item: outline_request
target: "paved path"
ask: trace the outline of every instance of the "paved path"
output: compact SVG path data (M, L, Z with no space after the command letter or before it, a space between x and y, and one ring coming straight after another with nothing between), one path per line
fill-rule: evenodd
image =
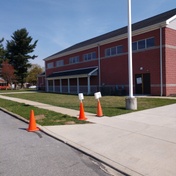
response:
M137 176L176 176L176 104L170 105L131 113L114 117L104 117L98 118L93 114L85 113L89 121L93 122L92 124L76 125L52 126L39 127L47 133L90 155L91 155L109 165L130 175ZM79 112L77 111L48 105L9 97L0 96L0 98L11 99L9 100L21 102L42 108L51 110L74 116L78 116Z

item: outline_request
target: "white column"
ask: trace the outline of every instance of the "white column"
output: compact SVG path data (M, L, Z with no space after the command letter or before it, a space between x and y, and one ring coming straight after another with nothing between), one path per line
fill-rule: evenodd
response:
M79 95L79 78L77 78L77 92Z
M46 78L46 90L48 93L48 80Z
M68 93L70 93L70 79L68 77Z
M60 93L62 93L62 79L60 79Z
M53 92L55 92L55 80L53 80Z
M90 76L88 76L87 79L87 85L88 91L87 93L89 96L90 92Z

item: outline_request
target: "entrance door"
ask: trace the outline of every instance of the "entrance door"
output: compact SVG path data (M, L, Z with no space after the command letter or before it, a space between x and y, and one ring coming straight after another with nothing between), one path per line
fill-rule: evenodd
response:
M150 73L146 73L144 74L136 74L135 77L135 88L136 94L150 94Z

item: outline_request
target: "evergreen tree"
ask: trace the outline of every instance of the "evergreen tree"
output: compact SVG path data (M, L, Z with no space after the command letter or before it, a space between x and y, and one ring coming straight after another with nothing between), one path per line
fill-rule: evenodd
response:
M21 87L23 87L23 84L27 75L28 68L32 66L31 65L29 61L29 59L34 59L38 56L34 55L30 55L34 50L36 46L38 41L36 40L32 45L31 43L33 39L32 38L24 27L22 29L15 31L11 37L13 38L11 39L13 40L7 41L7 48L6 46L7 52L7 57L9 61L9 63L13 66L15 70L15 74L17 79L20 84L21 82Z
M5 50L2 43L4 40L4 38L0 39L0 66L5 58Z

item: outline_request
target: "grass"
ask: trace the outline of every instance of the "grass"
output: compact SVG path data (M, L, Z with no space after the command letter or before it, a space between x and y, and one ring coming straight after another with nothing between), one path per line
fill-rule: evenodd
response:
M27 94L9 94L4 96L7 96L19 98L35 101L52 105L74 109L79 110L79 100L77 95L69 95L50 93L29 93L31 94L25 93ZM104 96L100 99L103 112L104 116L113 116L128 113L132 111L130 110L126 110L125 105L125 97L111 96ZM139 98L137 99L138 105L138 110L141 110L153 108L170 104L176 103L176 99L172 99L150 98ZM95 96L85 96L83 101L84 105L84 108L85 112L88 112L96 114L96 110L97 102L94 97Z
M23 117L28 120L29 120L30 115L30 111L33 110L34 110L36 121L39 124L44 126L49 125L57 125L74 124L80 124L89 123L85 121L81 121L74 117L71 117L67 115L65 115L51 111L42 109L32 106L21 103L14 102L9 100L0 99L0 107L1 107L11 112L19 115Z

